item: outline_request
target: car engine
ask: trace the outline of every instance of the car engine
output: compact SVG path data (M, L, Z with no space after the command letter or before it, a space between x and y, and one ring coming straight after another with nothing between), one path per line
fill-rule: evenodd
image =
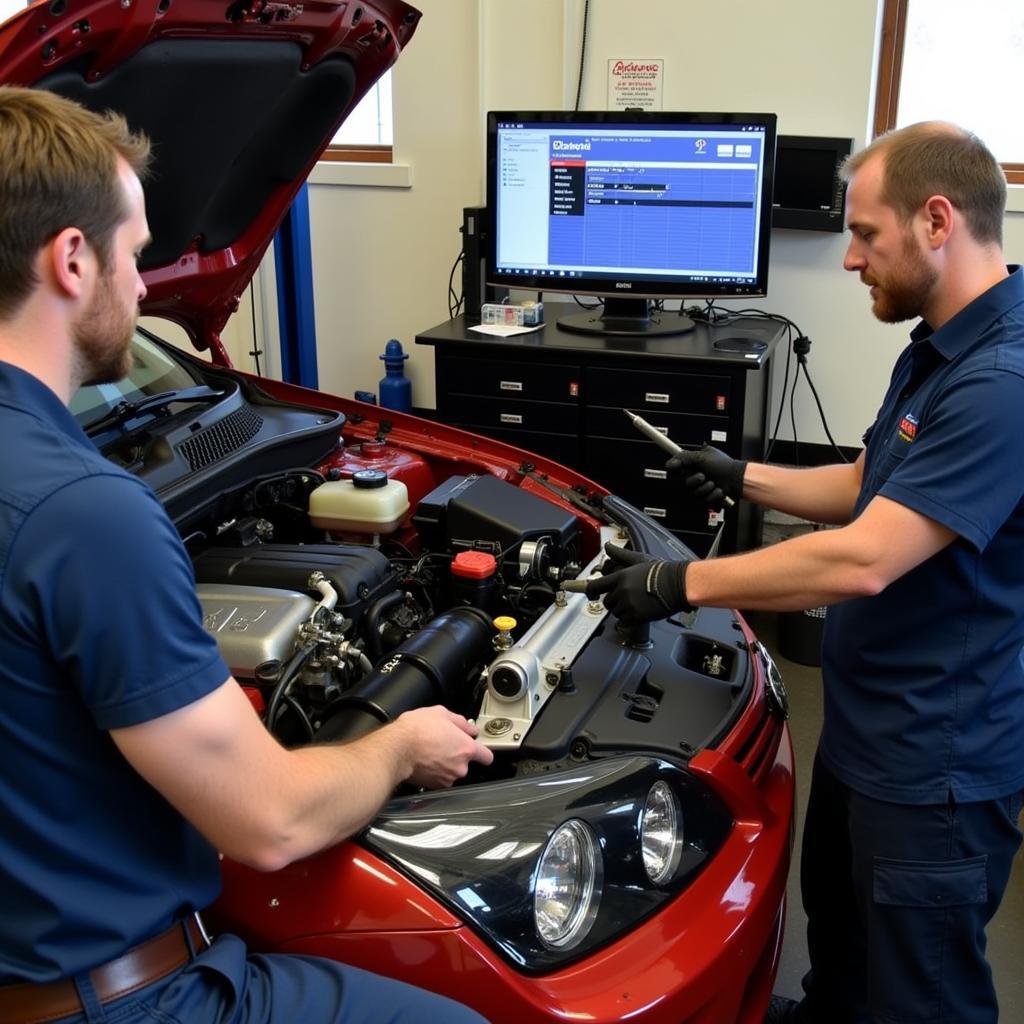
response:
M321 473L297 471L259 480L221 498L211 518L187 534L205 625L269 730L287 745L353 740L413 708L439 703L478 722L482 738L497 754L490 776L532 774L610 753L659 750L683 757L718 736L748 693L749 659L733 613L709 611L699 631L692 622L655 623L641 637L629 636L598 602L560 590L561 581L598 571L604 557L599 553L584 565L578 516L563 506L491 475L456 475L393 514L386 502L359 506L360 521L334 520L322 508L330 486ZM601 527L601 542L626 543L627 532L613 525ZM389 532L402 520L406 531L375 534L377 507L384 508ZM348 481L367 491L387 484L367 477Z

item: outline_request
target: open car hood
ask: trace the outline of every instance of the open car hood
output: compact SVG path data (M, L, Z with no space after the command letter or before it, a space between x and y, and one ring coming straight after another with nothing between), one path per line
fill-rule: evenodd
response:
M152 173L145 187L152 242L139 262L148 291L142 313L169 318L184 327L198 348L219 347L219 337L295 195L347 114L395 60L414 32L421 13L399 0L305 0L301 3L243 0L40 0L0 25L0 83L46 88L97 110L117 110L153 141Z

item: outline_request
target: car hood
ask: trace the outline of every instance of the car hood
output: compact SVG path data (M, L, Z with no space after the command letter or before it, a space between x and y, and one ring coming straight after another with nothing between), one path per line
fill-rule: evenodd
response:
M148 290L141 312L179 322L202 350L214 346L300 186L348 113L397 57L415 30L421 13L399 0L306 0L302 3L242 0L40 0L0 25L0 83L46 88L97 110L119 110L134 129L145 131L153 143L152 173L144 188L152 239L139 264Z

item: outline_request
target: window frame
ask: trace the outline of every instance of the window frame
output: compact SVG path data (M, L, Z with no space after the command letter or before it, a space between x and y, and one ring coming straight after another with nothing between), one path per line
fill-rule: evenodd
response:
M394 121L393 102L390 106L390 131L392 135L392 142L331 142L320 156L321 161L340 163L344 162L382 164L392 164L394 160L393 133ZM387 68L362 97L357 105L356 109L376 94L379 103L381 84L391 74L392 68Z
M344 145L331 143L320 157L320 161L333 162L393 163L393 147L389 145L366 144L362 145Z
M875 138L896 126L905 40L907 12L910 0L884 0L877 81L877 92L873 127ZM1024 163L1001 163L1009 184L1024 185Z

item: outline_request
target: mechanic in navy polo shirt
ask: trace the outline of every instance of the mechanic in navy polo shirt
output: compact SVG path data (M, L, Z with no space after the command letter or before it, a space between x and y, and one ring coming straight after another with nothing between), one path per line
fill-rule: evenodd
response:
M995 1024L999 1013L985 950L985 927L1000 903L1021 838L1017 823L1024 783L1024 280L1020 267L1006 267L1000 243L1007 187L1001 167L976 137L952 125L932 121L889 133L847 161L847 225L852 235L844 264L870 288L874 315L888 324L920 317L855 463L797 470L735 461L709 445L669 460L691 491L711 504L741 497L806 519L839 526L726 559L658 563L612 548L605 575L587 589L617 613L640 621L698 605L787 611L829 604L823 648L824 718L805 823L801 875L811 966L801 1003L774 997L767 1021L823 1024L860 1021Z
M265 730L202 626L190 563L175 528L148 487L101 457L65 406L80 384L116 381L126 373L139 302L146 292L135 264L149 237L140 178L146 171L150 146L115 116L101 117L50 93L0 86L0 616L0 1020L7 1024L52 1021L258 1021L275 1024L351 1021L480 1023L480 1016L439 996L322 958L248 955L241 940L225 935L209 945L195 915L215 898L221 885L217 851L269 871L343 839L367 823L401 780L440 787L465 774L469 760L492 760L466 720L439 707L416 710L354 744L285 751Z

